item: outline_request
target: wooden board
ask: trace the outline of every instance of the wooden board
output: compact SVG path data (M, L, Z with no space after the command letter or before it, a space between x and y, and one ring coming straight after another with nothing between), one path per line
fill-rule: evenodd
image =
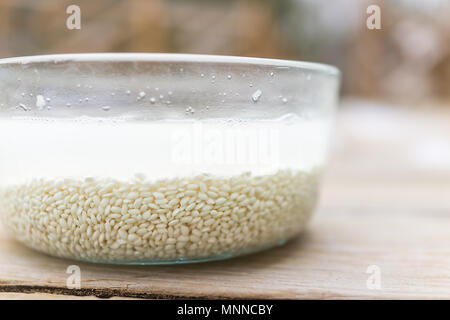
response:
M450 299L450 162L443 161L448 155L440 146L450 143L450 114L438 111L421 114L394 112L371 107L357 109L350 106L344 109L339 115L330 164L325 176L321 200L313 221L305 233L285 246L249 256L224 261L200 264L165 266L122 266L98 265L59 259L37 253L19 244L0 229L0 298L47 298L102 297L170 298L177 297L200 298L255 298L322 299L339 298L439 298ZM81 268L81 289L68 289L66 268L74 263ZM370 289L366 283L371 275L367 272L369 265L379 269L381 289Z

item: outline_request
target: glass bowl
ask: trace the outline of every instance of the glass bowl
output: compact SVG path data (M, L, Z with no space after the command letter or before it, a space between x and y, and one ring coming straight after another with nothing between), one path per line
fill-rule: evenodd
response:
M29 247L54 256L103 263L140 264L184 263L221 259L254 252L283 243L301 232L312 214L316 202L321 171L324 165L330 128L338 97L339 71L334 67L315 63L239 57L163 54L70 54L0 59L0 216L3 223L15 238Z

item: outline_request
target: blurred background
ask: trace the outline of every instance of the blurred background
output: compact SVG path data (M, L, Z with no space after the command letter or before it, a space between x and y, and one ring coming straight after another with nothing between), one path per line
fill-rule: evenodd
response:
M448 0L401 0L391 1L339 0L101 0L90 1L33 0L0 0L0 57L58 53L85 52L165 52L198 53L264 57L324 62L336 65L343 71L342 95L420 105L429 104L447 104L450 99L450 5ZM81 9L81 30L70 30L66 28L66 7L76 3ZM367 16L366 9L370 4L377 4L381 9L381 30L369 30L366 25Z
M0 0L0 57L79 52L166 52L216 54L264 57L324 62L338 66L343 74L341 107L338 116L334 147L333 173L343 179L355 179L369 181L383 177L383 173L392 180L401 177L423 179L446 178L444 191L450 189L450 0L398 0L394 1L358 0L101 0L90 1L33 0ZM66 27L67 7L74 4L81 8L81 30L70 30ZM367 28L368 6L379 5L381 16L381 30Z

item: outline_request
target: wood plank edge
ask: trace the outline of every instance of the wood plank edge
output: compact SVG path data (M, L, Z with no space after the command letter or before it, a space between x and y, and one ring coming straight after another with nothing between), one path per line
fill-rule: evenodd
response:
M110 288L100 289L88 288L74 289L70 289L62 287L27 285L0 285L0 292L9 293L39 293L85 297L94 297L106 299L113 298L124 298L147 299L176 299L199 300L219 299L230 300L237 299L235 298L216 296L191 296L167 294L139 292L132 292L128 290Z

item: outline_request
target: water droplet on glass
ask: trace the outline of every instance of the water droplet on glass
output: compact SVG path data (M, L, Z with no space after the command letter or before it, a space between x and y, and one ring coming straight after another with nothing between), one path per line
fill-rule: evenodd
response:
M262 91L258 89L259 90L257 90L253 93L252 98L253 102L255 102L256 103L260 98L262 94Z
M162 99L164 98L164 95L160 94L162 95L159 95L159 98Z
M152 98L151 96L150 101L153 105L156 101L157 100L153 97Z
M287 98L283 97L282 100L282 101L284 104L288 102Z
M67 103L66 106L69 107L72 105L69 103Z
M205 75L202 73L199 75L203 78Z
M227 79L231 80L233 78L231 77L233 76L229 75L228 74Z
M145 97L146 95L147 94L143 91L142 90L139 94L137 99L139 100Z
M81 87L81 84L77 84L76 87L79 88Z
M17 106L25 111L28 111L29 110L26 105L22 104L20 104Z
M186 113L189 114L194 114L195 110L190 106L189 105L186 109Z
M40 108L39 109L39 110L43 110L46 105L46 101L42 95L37 95L36 98L36 107Z
M253 87L253 84L251 83L250 82L249 87Z
M274 76L274 72L270 72L269 74L272 78Z
M311 74L308 74L306 78L307 80L311 80Z
M25 95L24 91L23 93L22 91L21 96L24 97Z
M128 89L126 92L127 95L130 95L131 93L130 89L129 91Z
M112 108L109 106L104 106L103 105L102 110L107 111L108 111Z

